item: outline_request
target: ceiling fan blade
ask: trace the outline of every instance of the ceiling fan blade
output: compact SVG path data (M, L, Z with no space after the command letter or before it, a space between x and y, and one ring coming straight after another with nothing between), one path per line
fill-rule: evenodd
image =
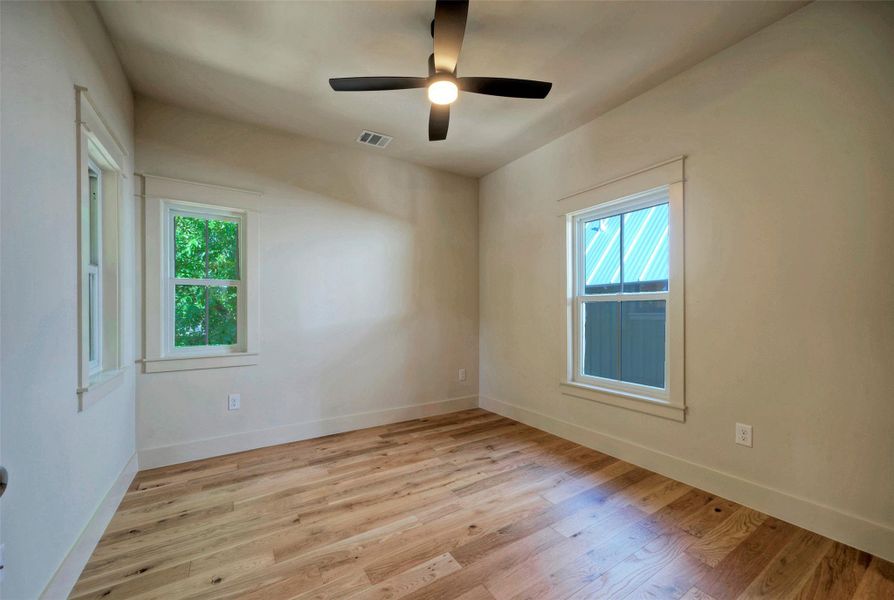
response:
M429 125L429 141L437 141L446 139L449 123L450 105L442 105L432 104L431 107Z
M457 80L459 88L464 91L490 95L508 97L541 99L546 97L550 91L552 84L548 82L508 78L484 77L462 77Z
M386 77L360 77L330 78L329 83L333 90L338 91L371 91L394 90L421 88L426 86L427 79L420 77Z
M454 73L460 52L465 31L469 4L468 0L437 0L433 28L433 39L435 68L439 72Z

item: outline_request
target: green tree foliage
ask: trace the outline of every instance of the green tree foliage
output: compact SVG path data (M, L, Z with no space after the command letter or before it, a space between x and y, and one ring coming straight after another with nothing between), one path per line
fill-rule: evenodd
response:
M238 265L238 223L229 221L208 220L206 224L208 229L208 273L207 277L212 279L233 280L239 280Z
M175 278L202 279L206 278L206 266L205 261L206 249L205 225L207 220L191 217L175 216Z
M182 216L175 216L175 278L180 279L233 280L239 280L238 235L238 222ZM212 345L231 345L237 343L237 322L238 292L235 286L209 284L176 284L175 289L175 346L180 347Z
M205 309L206 303L206 286L192 285L175 285L175 345L179 347L206 345Z
M208 317L209 333L209 345L231 345L236 343L237 339L237 288L233 286L207 288L209 292L209 313Z

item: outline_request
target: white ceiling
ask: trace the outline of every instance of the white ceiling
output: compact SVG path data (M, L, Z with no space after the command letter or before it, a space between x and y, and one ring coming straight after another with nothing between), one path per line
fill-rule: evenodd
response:
M364 127L396 138L387 149L366 149L441 169L474 176L483 175L638 95L801 7L804 2L471 2L467 31L458 67L458 75L517 77L553 81L552 91L546 100L522 100L463 94L453 106L447 141L427 141L428 104L424 89L357 93L334 93L328 86L328 77L380 75L425 76L431 47L429 24L434 12L434 0L386 2L97 2L134 90L170 103L349 145Z

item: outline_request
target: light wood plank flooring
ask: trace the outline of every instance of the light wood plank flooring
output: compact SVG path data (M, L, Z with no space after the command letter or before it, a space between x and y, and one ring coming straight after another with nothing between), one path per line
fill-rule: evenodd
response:
M325 599L484 600L633 598L702 600L744 598L894 598L894 565L885 561L735 503L494 414L477 409L246 452L139 473L72 593L76 599Z

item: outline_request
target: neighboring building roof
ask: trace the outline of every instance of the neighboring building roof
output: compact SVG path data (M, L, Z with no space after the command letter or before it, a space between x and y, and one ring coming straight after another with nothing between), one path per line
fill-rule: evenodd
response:
M664 204L585 223L586 275L586 285L620 283L620 264L621 218L624 217L624 269L626 282L664 280L668 279L668 204Z

